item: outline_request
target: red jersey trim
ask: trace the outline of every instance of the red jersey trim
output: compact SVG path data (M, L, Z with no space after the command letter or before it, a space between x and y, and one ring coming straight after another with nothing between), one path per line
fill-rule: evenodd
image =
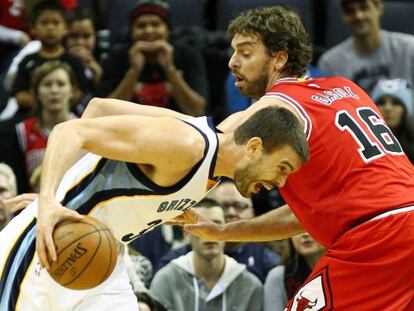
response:
M295 100L289 96L283 93L277 92L269 92L264 95L264 97L272 97L277 98L281 100L293 108L299 115L302 119L304 123L304 131L308 141L309 141L312 130L312 124L311 119L303 107Z

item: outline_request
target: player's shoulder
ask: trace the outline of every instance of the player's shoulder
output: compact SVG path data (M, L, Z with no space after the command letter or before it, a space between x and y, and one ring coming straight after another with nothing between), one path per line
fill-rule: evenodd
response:
M170 157L179 159L182 164L186 163L189 165L196 163L203 157L206 146L206 139L200 125L195 125L194 122L190 122L187 120L182 120L168 117L166 118L159 118L159 121L162 125L161 131L159 131L160 135L167 136L170 138L165 140L165 146L167 150L170 150Z

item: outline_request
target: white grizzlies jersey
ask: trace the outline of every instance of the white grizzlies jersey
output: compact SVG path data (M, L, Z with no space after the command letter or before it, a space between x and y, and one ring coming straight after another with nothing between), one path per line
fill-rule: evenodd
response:
M102 221L111 228L116 238L123 243L128 243L164 222L170 220L192 206L206 196L212 185L216 183L212 176L214 169L218 146L218 141L216 133L210 119L205 117L189 119L184 121L191 125L203 135L206 145L203 158L195 166L181 181L171 187L160 187L147 178L136 164L106 159L94 154L88 154L75 164L64 176L57 192L57 198L63 205L84 215L88 214Z
M183 120L201 133L205 141L204 156L182 180L170 187L160 187L147 178L136 164L106 159L93 154L87 154L68 170L59 185L56 197L63 205L80 213L98 218L111 228L119 241L127 243L164 222L170 220L201 200L219 180L212 178L218 149L218 137L210 119L205 117ZM0 311L21 310L72 310L72 307L89 298L102 293L101 286L114 293L110 286L119 282L117 289L129 284L125 273L115 273L101 285L89 291L73 291L59 286L45 272L41 272L35 251L35 233L37 209L37 202L33 202L7 225L0 233ZM114 307L107 301L112 310L126 310L117 300L112 298L114 304L120 306ZM123 271L117 264L116 270ZM132 299L136 305L136 300L131 293ZM126 281L119 281L123 277ZM121 293L126 291L122 288Z

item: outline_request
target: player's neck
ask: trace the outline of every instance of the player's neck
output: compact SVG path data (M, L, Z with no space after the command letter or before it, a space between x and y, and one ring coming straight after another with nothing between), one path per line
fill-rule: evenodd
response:
M297 78L294 76L290 76L283 72L275 72L270 78L266 88L266 93L278 80L286 78Z
M233 132L226 134L218 134L219 142L219 146L218 150L216 163L214 171L214 176L222 176L234 179L235 166L242 158L244 149L242 145L237 145L233 138Z

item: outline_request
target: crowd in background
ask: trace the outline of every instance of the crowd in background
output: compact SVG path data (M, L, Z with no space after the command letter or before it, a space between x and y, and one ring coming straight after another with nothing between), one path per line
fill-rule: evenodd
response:
M42 162L49 134L56 124L80 116L93 96L117 98L142 104L164 107L195 116L210 114L217 123L229 114L247 108L253 101L240 95L227 66L231 54L230 41L225 29L229 21L243 10L263 5L284 5L302 17L314 44L314 58L306 73L312 77L345 76L359 85L369 94L410 160L414 163L414 133L412 128L414 117L413 83L414 79L414 28L404 28L406 11L414 12L414 2L404 1L360 0L237 1L223 0L137 0L7 0L0 4L0 229L20 210L10 199L20 193L38 191ZM221 243L205 241L184 233L177 227L160 226L130 244L126 254L131 283L139 299L141 310L189 310L189 304L196 310L282 310L325 251L307 234L272 243ZM276 190L247 199L239 194L231 181L225 181L213 190L207 199L195 206L207 219L221 223L252 217L283 204L283 199ZM400 9L400 21L393 23L386 13ZM349 30L332 33L330 27ZM337 14L336 24L326 25ZM177 291L174 284L180 284L185 291ZM380 24L384 17L386 25Z

